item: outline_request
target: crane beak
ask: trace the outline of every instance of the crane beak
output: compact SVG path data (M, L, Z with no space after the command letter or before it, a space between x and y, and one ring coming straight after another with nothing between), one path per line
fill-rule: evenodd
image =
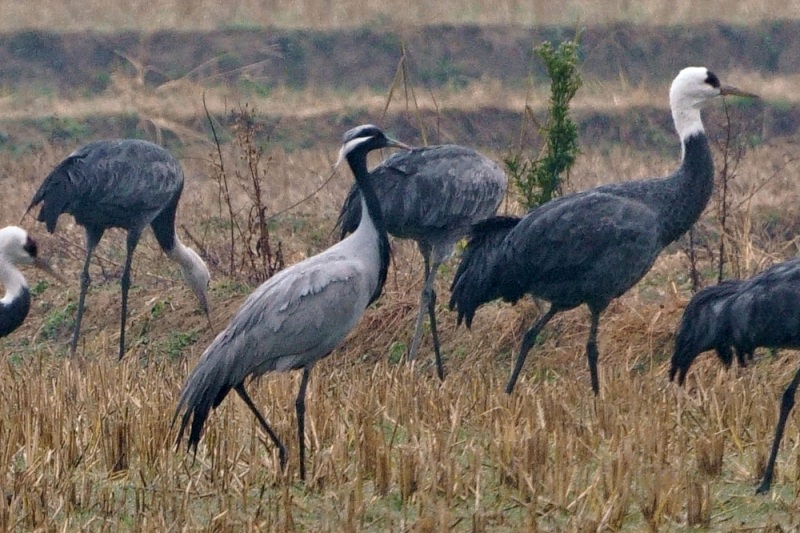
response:
M66 281L56 272L50 266L47 260L40 257L36 257L33 262L33 266L45 272L54 278L61 283L66 283Z
M720 95L724 96L728 95L733 96L737 96L749 98L761 98L756 94L745 91L733 86L727 85L721 85L720 88Z
M412 147L395 139L388 137L387 138L387 147L394 147L403 149L408 150L412 150Z

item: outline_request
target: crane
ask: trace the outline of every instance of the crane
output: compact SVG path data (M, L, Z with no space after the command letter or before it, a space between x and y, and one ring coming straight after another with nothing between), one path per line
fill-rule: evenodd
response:
M345 133L337 164L346 159L361 191L362 216L358 228L348 237L322 252L284 269L261 285L250 294L228 325L206 349L183 387L173 421L183 412L176 444L180 444L191 419L188 447L196 452L202 429L212 407L217 407L231 389L235 390L255 416L278 450L281 468L286 466L286 448L249 397L244 381L274 371L304 370L295 404L297 416L301 479L305 480L305 456L304 423L306 389L313 365L338 346L359 320L368 305L380 296L386 278L390 256L390 246L378 200L372 188L366 161L369 150L387 147L409 148L404 144L388 137L376 126L367 124L351 129Z
M8 226L0 229L0 279L5 289L5 293L0 302L0 337L5 337L14 331L23 323L29 312L31 301L30 291L23 275L17 268L21 265L32 265L43 270L59 280L62 278L38 255L38 247L36 241L22 228L15 226Z
M736 289L733 293L713 301L717 308L711 311L703 310L706 314L717 314L717 320L712 327L718 332L716 343L734 347L741 364L747 357L752 358L754 350L759 347L800 349L800 257L773 266L749 279L730 283ZM799 368L783 393L773 442L765 471L756 493L767 493L771 486L777 455L789 414L794 406L796 393L800 380ZM677 376L679 385L683 385L688 371L694 359L700 352L695 350L681 352L676 342L676 350L673 355L669 376L671 382ZM698 308L705 302L697 299L703 294L703 290L690 301L684 314L684 320L691 307ZM720 353L720 358L726 366L730 366L730 355L727 359Z
M184 183L183 171L178 161L162 147L144 140L123 139L95 141L80 147L57 165L45 179L35 194L26 212L42 202L37 220L45 223L50 234L55 231L58 219L62 213L70 213L78 224L84 227L86 235L86 255L81 276L80 292L74 328L70 345L71 356L75 354L83 315L86 293L91 281L89 274L90 260L105 231L110 228L121 228L127 231L125 264L121 281L121 310L119 354L121 360L125 352L125 331L132 256L145 228L151 226L161 250L179 265L184 279L191 288L210 322L207 290L210 278L209 270L198 254L180 241L175 231L175 218Z
M489 219L475 228L453 281L450 307L458 309L458 322L465 320L469 328L478 306L500 297L514 303L527 293L550 302L549 308L525 334L505 391L512 393L526 357L542 328L557 313L586 304L592 314L586 350L593 392L599 395L597 334L600 315L613 299L623 294L648 272L661 250L686 232L699 217L710 197L713 185L713 161L701 119L700 108L703 103L721 95L756 96L730 86L722 85L716 75L704 67L689 67L680 71L670 87L670 105L675 126L682 145L681 166L668 177L610 184L563 196L531 210L522 218Z
M439 380L445 379L435 316L436 295L434 284L439 266L453 254L456 243L468 234L470 227L494 215L506 194L507 182L506 174L495 162L473 149L456 145L440 145L418 148L393 154L377 166L370 174L370 179L381 206L388 233L398 238L415 240L424 260L424 279L414 331L407 355L409 360L415 359L421 338L422 328L426 310L429 318ZM342 238L357 227L360 215L359 188L354 184L341 208L337 224L340 228Z

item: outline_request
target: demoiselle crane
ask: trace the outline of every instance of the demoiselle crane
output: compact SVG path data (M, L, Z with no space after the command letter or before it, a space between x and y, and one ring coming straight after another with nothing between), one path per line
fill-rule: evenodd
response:
M251 400L245 389L245 381L273 371L304 370L295 404L297 417L301 480L305 478L305 456L304 423L306 389L313 364L333 351L357 323L368 305L380 296L386 278L390 257L390 246L378 199L372 187L367 166L367 153L372 150L387 147L409 148L403 144L388 137L374 125L361 125L345 133L337 164L346 159L361 191L362 214L359 226L350 236L324 251L281 271L258 287L246 300L227 326L206 349L184 385L173 421L183 412L177 442L181 443L185 430L192 421L187 445L196 452L202 429L212 407L217 407L231 389L235 390L255 416L278 450L281 468L286 466L286 448Z

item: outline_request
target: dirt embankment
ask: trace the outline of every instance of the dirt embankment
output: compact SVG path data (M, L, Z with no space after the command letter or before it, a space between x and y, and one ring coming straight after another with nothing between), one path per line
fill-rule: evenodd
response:
M393 81L403 46L407 51L415 82L430 88L463 86L476 81L497 80L510 87L523 87L531 72L543 80L540 63L533 58L533 45L546 40L557 41L574 36L574 28L441 26L390 30L385 28L322 32L277 30L231 30L203 33L58 34L32 31L0 35L0 86L7 92L49 93L85 97L105 92L115 71L132 69L139 63L145 84L154 87L182 77L212 83L241 83L244 78L266 86L286 86L299 89L323 87L346 91L365 86L385 90ZM584 79L666 83L680 67L690 64L708 65L721 72L742 70L780 76L800 73L800 21L779 21L745 27L715 24L697 26L655 27L620 25L587 28L582 38ZM502 109L480 109L448 112L430 124L444 124L448 138L473 139L474 145L509 146L519 128L519 114ZM579 118L586 139L647 140L672 128L667 115L657 109L635 109L620 115L585 112ZM309 146L320 133L333 126L336 139L344 126L375 118L349 109L346 114L298 120L283 118L277 135L289 146ZM761 122L760 136L794 135L800 123L800 113L788 106L778 112L757 105L748 108L750 122ZM36 129L46 138L57 138L75 125L43 120L4 124L4 144L16 145L24 130ZM136 117L95 117L84 122L83 135L129 135L136 127ZM390 117L386 123L402 130L417 128L411 117Z

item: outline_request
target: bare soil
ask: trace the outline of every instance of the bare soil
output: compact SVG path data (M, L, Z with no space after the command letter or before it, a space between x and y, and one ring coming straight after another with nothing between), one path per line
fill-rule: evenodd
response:
M546 76L533 53L533 46L545 40L558 41L574 36L574 27L514 27L436 26L432 27L327 31L289 30L233 30L207 32L105 33L59 34L35 31L0 35L0 86L5 93L49 94L67 98L99 95L108 90L114 73L122 71L138 77L145 87L155 88L181 78L204 85L246 85L265 94L279 86L300 90L332 89L343 93L365 87L388 92L405 49L412 81L423 90L457 89L475 83L498 83L523 90L531 78L545 84ZM800 21L776 21L746 27L710 23L694 26L653 27L623 24L587 28L582 37L582 73L587 83L666 84L683 65L701 64L722 72L756 72L766 76L789 76L800 73ZM498 148L512 145L519 130L519 114L505 109L480 108L469 110L446 110L424 122L439 125L428 133L434 142L456 138L474 145ZM670 134L672 125L659 104L650 109L633 109L624 113L584 112L578 117L585 140L649 144L654 135ZM280 118L280 127L272 127L275 139L288 149L314 146L319 139L337 139L344 127L378 119L366 109L349 109L312 117ZM2 145L17 150L35 133L50 141L70 138L78 127L55 118L7 121L2 125ZM758 104L750 109L752 120L760 123L760 139L795 134L800 120L796 106L781 106L778 110ZM83 120L78 131L84 137L131 136L139 126L138 117L100 115ZM390 115L384 125L398 133L418 133L419 117ZM277 124L277 117L264 116L265 122Z

